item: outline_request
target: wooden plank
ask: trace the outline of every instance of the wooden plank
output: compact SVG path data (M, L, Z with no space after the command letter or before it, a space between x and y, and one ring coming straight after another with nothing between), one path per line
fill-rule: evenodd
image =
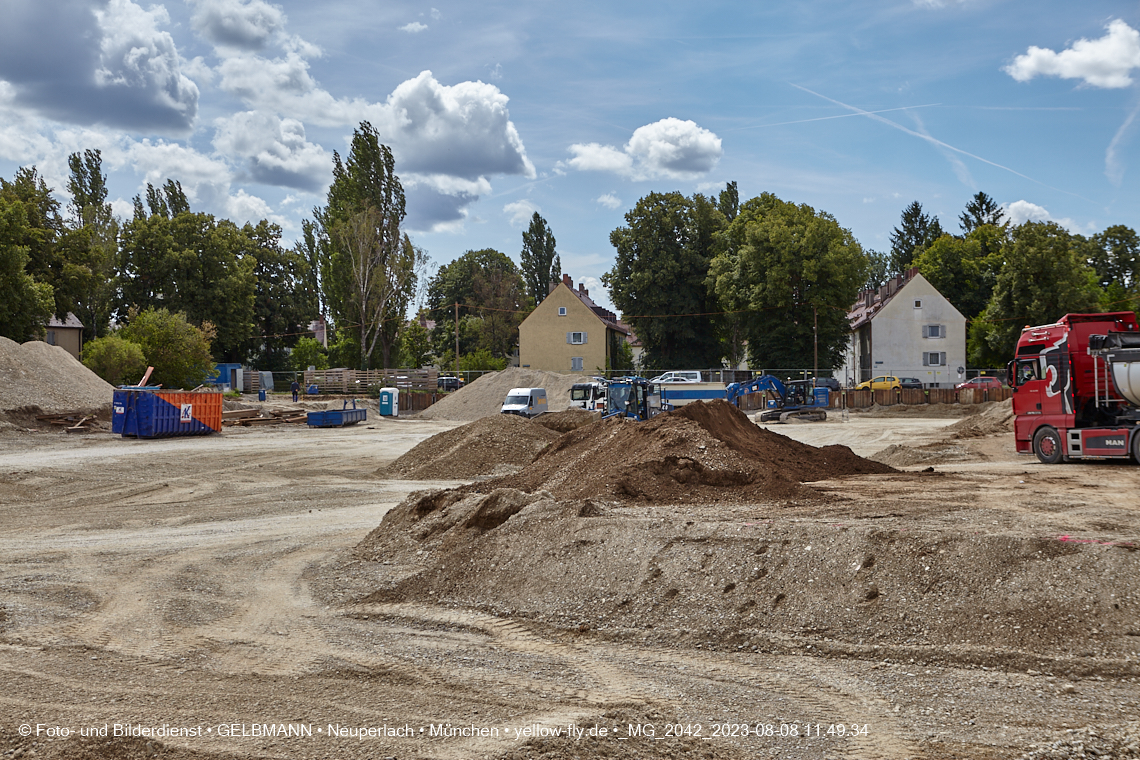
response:
M223 421L230 420L235 420L259 416L259 410L255 409L240 409L236 410L224 410L222 413L222 417Z

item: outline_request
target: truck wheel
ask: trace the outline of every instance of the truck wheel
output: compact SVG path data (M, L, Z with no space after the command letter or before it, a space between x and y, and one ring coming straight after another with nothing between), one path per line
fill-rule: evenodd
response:
M1131 448L1134 460L1138 463L1140 463L1140 430L1133 431L1133 435Z
M1060 462L1063 457L1062 443L1059 434L1054 428L1046 426L1038 429L1033 438L1033 450L1040 462L1047 464L1055 464Z

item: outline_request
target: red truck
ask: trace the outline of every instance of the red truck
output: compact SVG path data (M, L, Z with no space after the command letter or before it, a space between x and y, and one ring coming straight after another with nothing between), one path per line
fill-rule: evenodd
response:
M1042 463L1050 464L1076 459L1140 458L1140 331L1135 314L1131 311L1095 314L1068 314L1052 325L1024 328L1018 341L1015 358L1007 368L1013 393L1016 449L1020 453L1034 453Z

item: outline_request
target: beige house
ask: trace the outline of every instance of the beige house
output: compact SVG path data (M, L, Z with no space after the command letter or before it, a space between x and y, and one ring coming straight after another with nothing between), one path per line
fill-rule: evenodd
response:
M82 339L84 326L74 314L69 312L65 320L61 321L53 315L46 327L45 341L50 345L55 345L63 348L75 358L79 360L82 346Z
M596 305L589 297L589 292L580 284L575 291L571 277L563 275L561 282L553 283L549 294L519 326L519 359L521 367L566 373L581 373L587 376L608 368L610 358L617 353L618 342L626 340L630 330L620 323L614 313Z

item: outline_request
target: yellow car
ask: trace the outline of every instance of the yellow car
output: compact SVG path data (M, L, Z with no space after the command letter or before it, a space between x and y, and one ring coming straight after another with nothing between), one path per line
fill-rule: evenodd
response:
M900 388L900 382L898 377L892 376L881 376L873 378L869 381L862 382L855 387L856 390L888 390Z

